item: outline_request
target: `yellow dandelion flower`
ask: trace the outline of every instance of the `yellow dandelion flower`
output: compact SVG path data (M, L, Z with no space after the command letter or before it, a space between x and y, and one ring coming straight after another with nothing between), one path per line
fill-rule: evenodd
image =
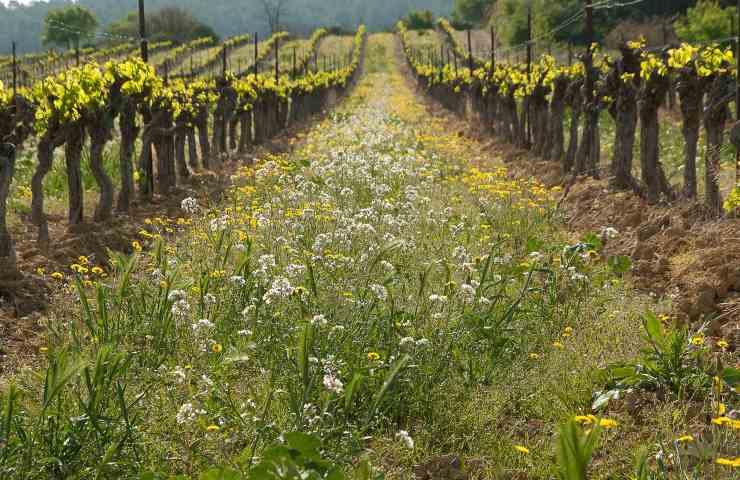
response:
M733 420L728 417L724 416L719 416L721 417L713 418L711 421L713 424L721 426L728 424L730 424Z
M700 334L692 337L691 340L692 345L699 346L703 345L705 340L705 339L704 335Z
M220 427L216 425L210 425L205 429L210 433L214 433L220 431Z
M217 343L214 343L211 348L212 352L217 353L219 353L223 351L223 347L221 344Z
M727 466L733 468L739 468L740 466L740 457L733 459L721 458L717 458L716 463L723 466Z
M143 249L141 245L138 241L133 241L132 243L132 247L134 251L138 253L141 252L142 252Z
M367 355L368 360L373 361L377 361L380 359L380 355L376 352L369 352Z
M519 445L515 445L514 448L516 451L522 454L527 455L530 453L530 450L527 448L523 446Z
M51 277L56 280L63 280L65 275L60 272L55 272L53 273L52 273Z
M683 435L677 439L677 442L682 443L690 443L694 441L694 437L691 435Z
M719 348L723 350L727 349L729 347L729 343L726 340L722 339L720 340L718 340L716 344L718 348Z
M565 346L561 343L559 342L555 342L551 345L554 347L558 349L563 349L564 347Z
M593 415L578 415L574 417L574 421L582 425L589 425L595 422L596 422L597 418Z
M608 429L614 428L618 426L618 422L614 420L610 419L602 419L599 421L599 425L603 428Z

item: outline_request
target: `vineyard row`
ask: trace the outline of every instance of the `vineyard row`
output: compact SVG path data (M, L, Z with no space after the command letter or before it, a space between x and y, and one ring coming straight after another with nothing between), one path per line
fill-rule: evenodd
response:
M732 49L711 45L698 47L686 44L660 52L650 51L642 40L624 43L620 49L621 58L613 58L601 52L595 44L574 65L559 65L549 54L532 63L486 62L468 57L467 64L450 63L443 53L416 50L409 40L409 32L402 21L397 28L409 65L420 86L448 109L473 119L495 135L550 161L559 162L563 175L600 177L607 173L611 187L618 190L632 190L652 203L681 197L692 200L697 197L697 161L702 127L706 138L704 191L706 207L714 216L740 207L740 188L736 187L723 203L719 187L720 161L731 116L730 105L735 98L737 69ZM679 193L668 181L661 160L659 110L674 86L680 101L681 129L683 136L683 184ZM600 116L603 111L608 112L615 124L614 148L608 170L601 165ZM448 30L452 28L441 21L437 26L448 33L447 40L461 60L467 57ZM740 151L740 121L729 129L731 143ZM633 176L633 163L636 143L639 147L640 179Z
M364 26L360 26L354 38L350 62L328 71L310 71L301 77L268 73L239 76L229 73L214 80L185 81L180 78L166 83L149 64L133 58L120 62L90 63L36 83L32 89L21 89L16 96L0 82L0 136L3 140L0 150L0 271L15 271L15 251L7 226L7 201L14 172L17 151L26 143L35 140L37 161L31 184L31 218L38 231L38 243L43 250L49 247L49 229L44 207L43 179L51 169L55 151L63 147L69 191L68 218L70 226L84 222L81 162L85 145L89 142L89 164L100 193L93 220L103 222L111 218L114 212L128 212L137 193L140 202L150 202L155 191L164 196L199 168L219 171L231 152L245 153L248 147L273 137L292 123L300 122L319 112L356 80L363 55L366 36ZM117 194L111 179L103 167L105 146L115 138L120 144L118 164L122 184ZM143 144L136 164L134 160L137 141Z

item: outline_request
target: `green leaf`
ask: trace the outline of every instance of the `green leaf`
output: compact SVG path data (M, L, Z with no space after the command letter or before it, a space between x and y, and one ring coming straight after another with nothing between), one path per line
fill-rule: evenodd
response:
M403 368L407 365L410 360L410 356L407 354L400 359L389 373L384 382L382 387L375 397L369 413L368 422L372 420L380 404L400 373Z
M305 456L312 456L319 453L321 446L321 440L315 436L299 432L292 432L284 434L284 438L289 447L298 451Z
M659 320L654 313L647 311L643 316L643 320L644 326L650 340L654 342L660 342L664 336L662 326Z
M526 253L529 254L534 252L541 251L545 243L544 241L536 238L528 238L526 245Z
M345 406L345 411L349 411L355 394L363 379L363 376L359 373L355 373L345 392L344 396Z
M199 480L241 480L242 478L240 474L236 471L224 468L216 468L218 469L213 469L200 475Z
M740 383L740 368L734 368L728 367L723 370L720 375L723 380L730 385L734 386Z
M613 256L608 258L607 264L610 270L615 274L622 275L630 271L632 267L632 262L629 256Z
M583 236L582 243L586 244L592 249L598 251L602 249L603 243L600 237L595 233L591 232Z
M341 469L337 467L335 467L325 476L325 480L344 480L345 476Z

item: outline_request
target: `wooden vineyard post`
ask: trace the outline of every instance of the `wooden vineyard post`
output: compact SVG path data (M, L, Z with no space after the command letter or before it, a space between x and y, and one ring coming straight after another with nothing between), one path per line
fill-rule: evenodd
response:
M495 38L495 26L491 24L491 73L495 72L496 61Z
M258 42L258 34L259 33L255 32L254 39L254 64L253 69L255 74L259 73L258 56L259 54L258 49L259 51Z
M14 99L17 94L17 86L18 88L17 81L18 81L17 76L17 60L16 47L16 43L14 40L12 43L12 84Z
M140 45L141 57L144 62L148 63L149 59L148 48L148 43L146 35L146 28L145 11L144 0L138 0L139 14L139 25Z
M228 55L226 46L224 46L222 50L222 78L226 78L227 68L228 68L227 63L227 55Z
M294 79L297 75L296 69L297 67L297 51L295 46L293 47L292 58L292 76Z
M736 61L737 62L736 81L736 86L735 111L738 124L735 128L740 128L740 0L737 0L737 10L736 14L737 21L734 23L738 26L735 32L736 36L734 40ZM736 172L736 185L740 183L740 146L736 146L735 168Z
M473 55L472 48L471 31L469 28L467 31L468 54L468 64L471 77L474 69Z
M444 68L446 67L445 58L445 53L444 46L442 43L440 46L440 62L439 79L440 83L443 79L444 73Z
M568 65L571 66L572 66L573 58L573 50L572 45L569 41L568 46Z
M532 78L532 8L531 3L528 8L527 25L526 61L527 65L527 79L531 84ZM526 108L525 127L524 131L525 137L524 142L524 146L528 148L531 143L531 102L526 100Z
M276 83L279 82L280 68L279 62L280 54L280 47L279 38L276 38L275 47L275 79Z
M153 146L150 142L144 146L149 149L144 156L144 171L145 179L142 183L144 198L150 199L154 191L153 153ZM140 51L141 57L144 63L149 63L149 58L148 43L146 29L145 9L144 0L138 0L138 8L139 32L140 42ZM145 124L151 123L151 115L145 111L142 116Z

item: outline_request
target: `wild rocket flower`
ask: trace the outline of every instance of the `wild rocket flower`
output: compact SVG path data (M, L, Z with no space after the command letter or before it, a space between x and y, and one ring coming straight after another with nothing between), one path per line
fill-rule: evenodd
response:
M340 379L336 377L333 373L329 372L324 375L323 380L324 387L328 390L332 392L337 394L341 394L344 388L343 384Z
M198 209L198 204L196 199L192 197L188 197L181 201L181 209L185 212L189 214L193 214L197 213Z

